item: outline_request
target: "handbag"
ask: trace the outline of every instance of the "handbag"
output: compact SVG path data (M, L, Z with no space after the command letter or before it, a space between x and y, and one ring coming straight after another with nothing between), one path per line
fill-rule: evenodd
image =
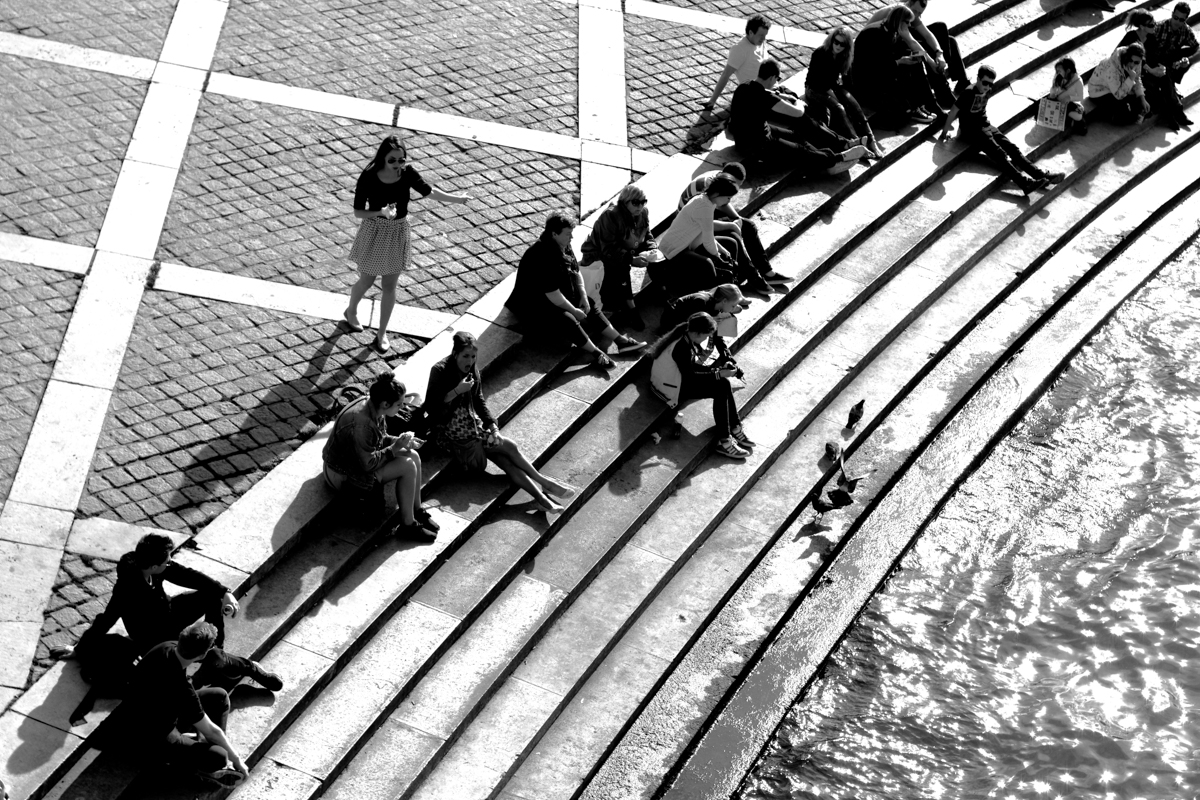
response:
M468 393L465 399L460 399L453 409L444 431L446 443L457 461L468 471L481 471L486 469L487 461L483 439L483 425L475 410L472 396Z
M1067 114L1067 103L1045 97L1040 100L1037 113L1036 124L1043 127L1061 131L1065 129Z

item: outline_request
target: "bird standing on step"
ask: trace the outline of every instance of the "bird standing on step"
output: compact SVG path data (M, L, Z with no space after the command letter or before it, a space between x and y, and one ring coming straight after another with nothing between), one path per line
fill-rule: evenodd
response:
M813 509L818 513L813 522L819 522L825 513L834 510L848 506L853 503L853 498L850 493L840 489L834 489L827 493L826 500L819 496L813 499L812 503Z
M853 429L863 417L865 404L865 398L853 406L850 411L848 417L847 427Z
M856 489L859 481L868 476L876 470L872 469L867 472L856 476L850 476L847 474L844 462L844 456L839 456L839 463L840 473L837 482L838 489L843 490L849 493L853 493Z
M833 442L827 442L825 445L825 457L831 462L839 460L842 452L840 444Z

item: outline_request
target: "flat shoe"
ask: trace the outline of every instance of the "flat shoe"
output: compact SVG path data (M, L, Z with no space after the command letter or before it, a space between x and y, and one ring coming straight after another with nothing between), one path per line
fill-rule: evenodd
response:
M429 511L425 507L421 507L414 510L414 517L416 521L420 523L422 527L435 533L440 531L440 526L432 517Z
M763 279L769 284L785 284L791 282L793 278L778 273L772 269L762 275Z
M391 349L390 341L386 340L381 343L377 338L372 346L375 351L381 354L387 354Z
M419 522L415 522L411 525L400 524L393 529L393 533L399 538L406 539L422 543L433 543L436 539L436 533L428 530Z
M626 335L620 335L613 341L617 347L618 353L624 353L640 349L646 346L646 343L635 339Z
M344 313L343 320L352 332L361 332L364 330L364 326L355 319L351 319L348 313Z

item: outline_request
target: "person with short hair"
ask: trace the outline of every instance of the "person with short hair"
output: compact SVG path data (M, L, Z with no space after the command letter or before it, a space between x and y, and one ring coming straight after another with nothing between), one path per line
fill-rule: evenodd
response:
M1151 110L1141 78L1141 72L1145 59L1145 51L1141 44L1134 43L1117 49L1095 68L1087 85L1088 94L1095 104L1095 115L1121 125L1140 122Z
M548 215L541 237L523 255L518 266L514 286L506 305L532 333L547 342L566 341L588 354L597 365L606 370L615 364L591 337L603 337L612 341L620 352L629 352L644 347L644 343L618 332L588 298L578 264L570 246L575 220L565 213L557 212Z
M942 128L940 139L946 141L955 118L961 119L960 136L969 144L979 148L983 155L997 165L1002 173L1018 185L1026 196L1045 187L1049 183L1060 183L1066 176L1062 173L1047 173L1030 162L1016 145L988 120L986 111L987 101L996 80L996 71L988 65L980 65L977 74L977 80L959 95Z
M835 171L840 164L849 164L867 155L869 151L861 142L857 144L848 141L806 116L804 109L774 93L781 75L780 65L772 58L761 65L757 79L736 88L732 102L729 131L744 160L762 161L776 168L798 169L805 174ZM793 129L786 133L776 131L769 122L773 113L795 121Z
M730 49L724 69L719 77L710 99L702 107L704 111L711 112L732 76L736 78L735 87L755 79L762 63L769 58L769 49L767 43L767 37L771 26L769 21L761 14L756 14L747 21L744 37Z
M411 192L442 202L463 204L471 200L468 194L449 194L431 186L407 159L407 148L396 135L385 137L357 179L353 202L353 214L361 222L348 259L357 265L359 277L351 289L343 320L351 330L357 332L364 329L357 316L358 305L377 277L381 280L380 317L373 347L381 354L387 354L391 348L387 333L387 326L395 304L395 291L400 273L409 270L411 249L408 210Z
M755 223L751 218L741 216L740 212L731 202L716 209L714 216L714 230L718 233L736 233L751 262L767 284L785 284L791 279L773 270ZM681 193L677 209L681 210L693 198L704 193L715 178L722 177L730 179L739 191L747 177L746 168L739 162L728 162L721 169L703 173L694 178Z
M733 277L737 264L737 244L730 240L719 237L715 233L714 214L717 209L731 201L738 191L733 182L725 177L718 177L711 182L703 194L692 198L676 215L659 243L665 261L650 266L650 278L664 288L669 299L695 292L709 289L724 281L723 275ZM741 268L752 270L748 263Z
M234 786L249 775L246 765L225 734L231 704L225 689L212 687L195 689L188 676L188 671L203 662L215 643L218 631L209 623L201 621L186 627L175 640L162 642L145 654L134 669L128 694L110 719L107 746L128 752L143 761L165 763L177 769L192 770L225 786Z
M1179 126L1193 124L1182 108L1182 101L1176 87L1190 68L1192 61L1200 52L1200 43L1188 23L1191 10L1187 2L1179 2L1174 6L1171 17L1158 23L1145 41L1146 63L1144 80L1151 104L1163 117L1168 126L1178 130Z
M413 431L404 431L395 436L388 433L387 422L389 418L408 419L412 412L408 402L405 385L389 369L378 374L366 394L348 404L339 412L322 452L325 480L334 490L353 489L368 495L393 485L401 523L393 532L399 536L425 543L434 541L440 527L422 503L423 465L418 450L424 443Z
M876 127L897 129L913 121L923 123L933 122L937 116L932 110L937 104L925 67L926 53L912 51L912 38L909 28L917 17L908 5L896 4L882 10L856 35L854 43L854 59L851 66L852 87L855 97L875 110L874 123Z
M468 331L457 331L452 335L452 353L431 367L425 405L439 445L454 457L458 464L469 471L483 471L489 459L503 470L516 485L527 492L541 509L553 513L561 512L564 508L548 496L568 497L575 492L571 486L541 473L521 451L517 444L500 433L499 426L488 408L477 366L479 348L476 337Z
M646 267L648 262L645 253L658 247L650 233L649 213L647 207L648 199L643 189L633 182L623 188L616 199L597 218L591 231L581 247L582 265L589 266L598 261L602 264L604 272L600 293L600 309L611 317L614 323L628 326L636 330L644 330L644 321L637 309L632 289L631 266Z

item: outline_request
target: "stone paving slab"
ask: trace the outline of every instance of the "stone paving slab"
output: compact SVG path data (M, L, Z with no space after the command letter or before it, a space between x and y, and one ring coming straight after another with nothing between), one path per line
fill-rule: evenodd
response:
M6 299L0 310L0 501L7 498L38 409L80 290L82 279L74 275L0 260L0 290Z
M151 290L142 302L79 513L175 531L194 531L209 522L315 432L327 418L334 391L351 382L367 383L390 364L369 349L370 333L348 334L331 322ZM398 336L392 338L394 351L405 354L416 347Z
M629 140L631 147L672 154L682 151L690 126L709 97L724 67L729 48L738 42L739 36L641 17L625 16L626 79L628 87ZM810 49L771 41L770 48L771 55L781 62L785 77L807 66ZM717 105L727 107L735 86L728 86Z
M377 5L333 2L329 0L262 0L231 7L213 66L215 70L311 88L571 135L576 131L577 9L565 4L479 3L468 0L436 0L384 10Z
M774 25L787 25L814 31L825 31L837 25L860 26L877 10L890 4L884 0L807 0L801 3L794 3L783 0L761 0L749 5L733 0L659 0L667 4L696 9L745 19L756 13L763 14Z
M0 54L0 84L6 88L0 96L0 186L4 200L0 204L0 230L90 246L95 244L147 86L132 79Z
M43 37L81 46L150 58L157 57L171 21L176 0L122 0L118 3L107 0L58 0L51 4L37 0L5 0L3 14L0 18L0 29L32 37Z
M358 276L347 258L358 225L351 210L355 180L389 129L303 111L221 97L204 96L159 248L159 258L190 266L339 292L345 292ZM401 275L397 293L398 302L459 313L515 268L522 252L540 232L545 213L554 208L578 209L579 162L461 140L400 131L410 148L410 158L428 180L445 191L468 191L474 197L465 207L418 200L409 207L414 229L413 269Z

